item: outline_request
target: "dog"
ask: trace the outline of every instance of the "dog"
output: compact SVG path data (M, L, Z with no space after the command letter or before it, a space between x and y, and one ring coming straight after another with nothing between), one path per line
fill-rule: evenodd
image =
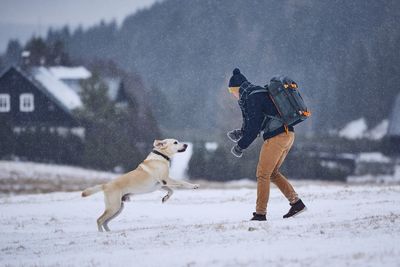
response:
M162 189L168 192L162 199L163 204L172 196L173 192L172 188L182 188L195 189L199 188L199 184L193 184L183 181L178 181L169 177L169 167L171 157L175 154L185 152L188 146L187 144L183 144L174 139L166 139L164 140L155 140L153 144L153 150L142 163L139 164L137 168L105 184L98 185L85 189L82 193L82 197L86 197L101 191L104 191L105 211L97 220L98 231L103 232L103 227L105 231L110 231L108 223L120 214L124 206L124 202L130 200L130 196L136 194L142 194L151 192Z

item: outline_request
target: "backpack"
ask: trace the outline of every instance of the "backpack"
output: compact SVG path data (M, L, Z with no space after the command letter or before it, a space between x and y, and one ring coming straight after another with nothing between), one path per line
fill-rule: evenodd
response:
M249 95L256 94L254 93L268 92L268 95L274 104L279 114L279 117L275 116L267 115L262 126L261 131L268 132L273 131L283 126L284 126L287 133L288 129L288 126L293 126L307 119L311 114L304 102L304 101L299 92L297 83L288 77L272 77L269 85L262 89L252 91ZM268 122L267 118L271 119Z

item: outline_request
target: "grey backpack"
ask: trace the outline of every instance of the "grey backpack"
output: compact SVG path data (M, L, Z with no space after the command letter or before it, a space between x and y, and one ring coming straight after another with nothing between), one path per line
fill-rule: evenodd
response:
M311 114L304 102L304 101L299 92L297 83L290 78L281 76L272 78L269 85L262 90L253 91L251 94L267 91L270 98L278 110L279 116L274 116L266 115L266 119L264 121L268 123L264 123L261 130L266 132L273 131L285 125L286 132L288 126L293 126L307 119ZM267 121L267 118L271 120Z

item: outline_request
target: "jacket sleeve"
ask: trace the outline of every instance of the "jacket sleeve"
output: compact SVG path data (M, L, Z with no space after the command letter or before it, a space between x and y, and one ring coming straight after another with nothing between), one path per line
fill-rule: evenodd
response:
M245 114L243 110L243 109L241 110L242 114L242 123L241 130L243 134L246 124Z
M260 131L262 124L264 120L264 114L263 109L262 102L258 94L251 96L248 100L248 108L246 116L243 117L244 120L242 129L243 137L239 140L238 145L240 148L245 149L255 140Z

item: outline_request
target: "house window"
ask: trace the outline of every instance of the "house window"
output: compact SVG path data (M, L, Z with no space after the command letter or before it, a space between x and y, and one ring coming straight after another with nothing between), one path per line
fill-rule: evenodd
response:
M30 93L20 94L20 111L23 112L30 112L34 111L34 98L33 94Z
M9 112L10 110L10 95L8 94L0 94L0 112Z

